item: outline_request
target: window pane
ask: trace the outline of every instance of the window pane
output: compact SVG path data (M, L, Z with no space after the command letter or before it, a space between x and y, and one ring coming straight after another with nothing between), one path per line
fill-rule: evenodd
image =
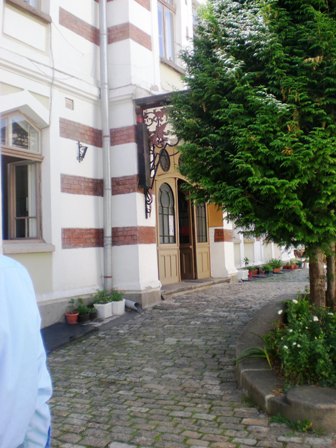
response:
M159 45L160 57L164 57L165 56L164 45L164 21L163 17L164 15L163 10L163 6L160 4L158 4L158 21L159 41Z
M166 55L165 55L168 60L174 60L174 28L173 17L173 13L167 9L165 9L165 35Z
M168 244L175 243L175 218L174 199L172 191L168 184L164 184L160 187L159 198L159 239L161 244Z
M15 196L14 200L15 208L15 238L37 238L37 218L36 213L37 209L36 204L36 164L20 164L15 166L14 170L15 182Z
M0 124L1 122L1 145L5 145L6 143L7 128L6 130L7 120L5 119L1 119Z
M38 132L22 117L18 115L11 119L11 140L10 145L18 147L24 149L30 150L34 152L38 152L38 143L39 145L38 136Z
M40 4L39 6L39 0L23 0L30 5L35 8L39 8Z

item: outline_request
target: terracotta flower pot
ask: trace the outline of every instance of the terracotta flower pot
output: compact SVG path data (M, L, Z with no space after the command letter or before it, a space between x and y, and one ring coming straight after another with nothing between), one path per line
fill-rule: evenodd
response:
M78 320L78 314L79 313L75 312L67 313L65 313L66 322L71 325L77 324Z

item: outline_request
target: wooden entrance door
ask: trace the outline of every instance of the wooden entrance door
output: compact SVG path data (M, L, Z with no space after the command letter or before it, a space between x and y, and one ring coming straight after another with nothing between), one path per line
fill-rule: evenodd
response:
M181 269L181 280L189 279L193 279L196 277L195 254L194 248L193 211L192 206L187 194L182 187L183 183L179 180L178 185L178 208L179 230L180 265Z
M196 274L198 279L209 278L211 274L210 257L210 252L208 232L208 226L207 207L205 203L194 205L195 236L196 267Z
M162 284L167 284L178 283L180 280L180 274L179 251L177 237L176 214L176 187L174 179L170 179L165 182L158 185L157 191L158 243L158 258L159 278Z

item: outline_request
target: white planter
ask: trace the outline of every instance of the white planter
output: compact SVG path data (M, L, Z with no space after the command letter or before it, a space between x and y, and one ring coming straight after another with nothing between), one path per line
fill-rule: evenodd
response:
M103 304L94 304L94 306L97 311L97 318L100 319L106 319L112 316L112 304L110 301L109 303Z
M121 315L125 313L125 299L120 300L122 301L117 301L111 302L112 306L112 314L115 315Z

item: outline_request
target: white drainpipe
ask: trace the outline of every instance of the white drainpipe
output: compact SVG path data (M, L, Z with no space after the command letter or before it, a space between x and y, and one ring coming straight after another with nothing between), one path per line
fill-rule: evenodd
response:
M107 0L99 0L99 15L100 37L100 69L101 101L102 131L103 157L104 196L103 198L104 228L104 290L112 290L112 200L111 175L110 144L109 113L109 86L108 81L107 32Z

